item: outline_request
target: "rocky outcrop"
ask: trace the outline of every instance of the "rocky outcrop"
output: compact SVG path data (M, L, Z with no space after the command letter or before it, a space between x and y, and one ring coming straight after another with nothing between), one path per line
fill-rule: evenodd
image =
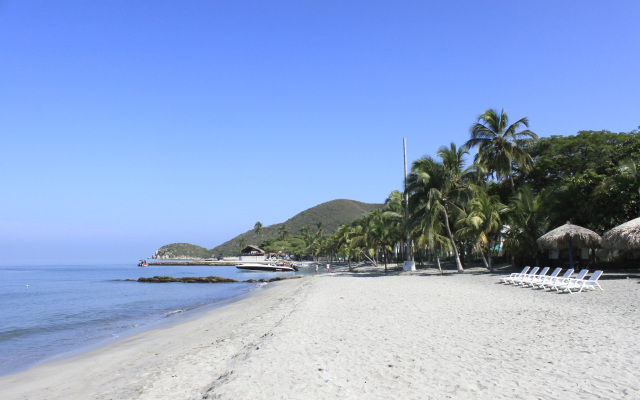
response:
M200 277L180 277L176 278L169 276L157 276L146 278L141 276L136 282L157 283L168 283L172 282L193 283L231 283L244 282L248 283L261 282L273 282L281 280L303 278L299 275L297 276L283 276L270 279L261 279L257 281L253 279L241 281L216 276Z
M200 277L180 277L176 278L169 276L156 276L148 278L140 277L137 282L161 283L172 282L195 283L220 283L239 282L236 280L216 276Z

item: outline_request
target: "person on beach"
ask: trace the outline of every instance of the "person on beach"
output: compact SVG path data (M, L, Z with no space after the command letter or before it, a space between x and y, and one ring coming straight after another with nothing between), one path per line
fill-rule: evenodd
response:
M318 273L318 266L316 263L315 268L315 272L317 276Z
M326 266L327 272L328 274L330 271L330 266L329 262Z

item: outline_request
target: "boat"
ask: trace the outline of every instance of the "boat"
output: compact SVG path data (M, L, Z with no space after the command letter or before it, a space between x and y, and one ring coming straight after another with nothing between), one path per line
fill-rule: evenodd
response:
M145 260L140 260L140 264L139 262L138 265L140 267L146 267L148 266L148 262Z
M289 272L296 271L296 268L284 265L278 265L271 263L272 264L249 263L243 263L238 265L237 263L236 268L244 270L263 271L274 272L278 271Z

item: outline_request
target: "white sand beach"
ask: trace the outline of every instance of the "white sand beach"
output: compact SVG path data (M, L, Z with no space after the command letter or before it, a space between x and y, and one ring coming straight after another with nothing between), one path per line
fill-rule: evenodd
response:
M604 290L568 295L497 284L497 276L481 273L439 275L431 270L408 273L394 272L384 276L373 270L351 275L344 272L279 282L253 296L174 325L147 332L72 358L42 365L21 373L0 378L0 399L237 399L467 399L636 399L640 398L640 349L637 335L640 328L640 280L636 277L602 280Z

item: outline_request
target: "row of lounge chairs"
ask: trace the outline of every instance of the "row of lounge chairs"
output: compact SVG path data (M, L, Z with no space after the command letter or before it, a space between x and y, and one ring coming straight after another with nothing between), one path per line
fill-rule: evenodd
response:
M573 268L568 269L562 276L558 276L563 268L556 268L549 276L547 274L550 268L545 266L538 274L539 267L530 268L526 267L519 273L513 273L510 275L499 278L500 283L510 284L547 290L555 290L559 292L568 292L572 294L574 291L579 293L585 290L593 290L598 289L603 290L598 281L603 272L600 270L595 271L589 279L585 279L588 269L583 269L578 273L576 277L572 278L574 272Z

